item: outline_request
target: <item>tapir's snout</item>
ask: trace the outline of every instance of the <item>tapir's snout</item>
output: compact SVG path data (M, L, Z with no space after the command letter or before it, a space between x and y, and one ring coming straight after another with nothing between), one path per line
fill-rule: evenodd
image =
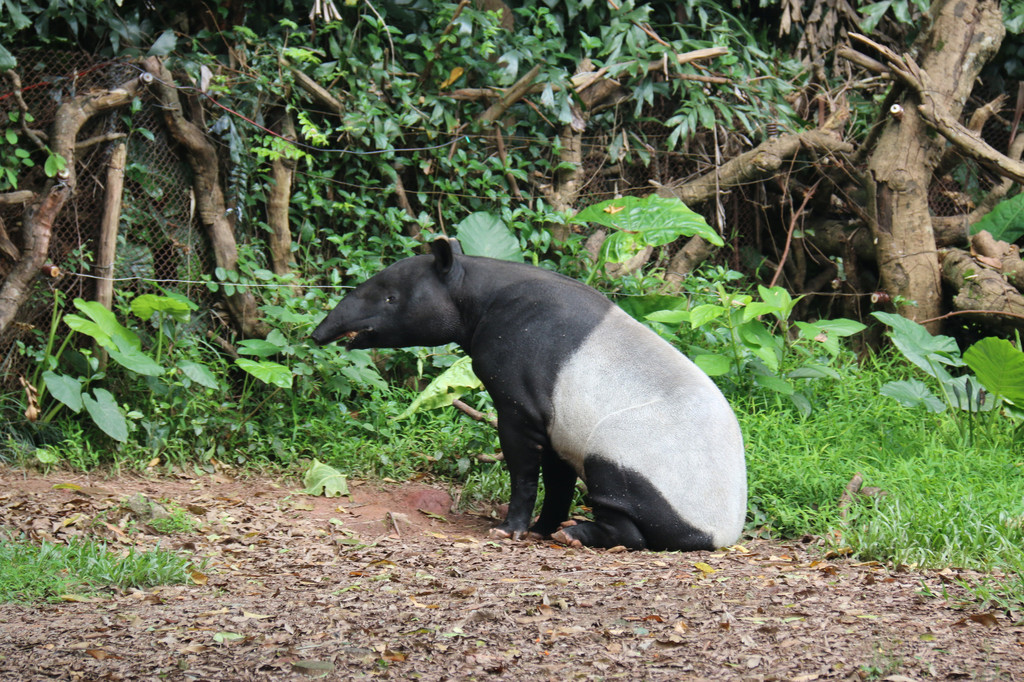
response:
M338 337L333 337L325 327L326 319L314 330L310 336L310 338L317 346L324 346L334 341Z
M337 341L346 340L346 347L352 348L358 338L374 331L373 327L368 320L352 323L348 317L339 313L337 309L329 314L317 327L312 333L310 337L313 342L319 346L324 346Z
M334 331L324 322L315 329L310 338L315 343L320 346L324 346L336 341L343 339L354 340L360 332L356 330L341 332Z

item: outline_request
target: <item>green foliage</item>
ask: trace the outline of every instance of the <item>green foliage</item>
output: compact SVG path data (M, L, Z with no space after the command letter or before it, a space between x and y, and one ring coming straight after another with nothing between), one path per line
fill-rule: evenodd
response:
M989 439L951 446L960 439L957 425L943 414L893 410L889 402L877 399L880 386L904 374L912 367L896 354L869 357L857 365L849 357L835 367L840 379L818 383L817 408L808 416L796 414L772 394L732 395L746 440L751 520L764 531L787 538L809 533L833 539L836 548L849 548L862 559L930 567L960 566L985 570L998 566L1019 576L1024 568L1024 490L1018 438L1008 420L995 421ZM866 486L882 491L874 495L856 495L844 510L839 505L848 481L859 472ZM1017 604L1024 603L1024 590L1017 588Z
M668 128L667 148L683 148L702 130L732 129L754 138L768 122L796 130L803 125L785 99L804 78L801 66L744 6L700 0L681 3L529 3L515 8L511 31L499 14L456 3L345 3L342 20L308 25L282 4L248 14L245 25L187 35L167 32L173 7L58 1L47 4L7 3L11 20L0 28L0 68L13 65L23 46L75 44L93 53L122 56L157 54L206 94L264 128L218 110L207 119L220 143L241 256L237 271L216 270L209 288L228 293L259 283L263 318L273 331L264 339L230 340L241 356L236 362L202 333L208 312L171 295L143 294L112 314L83 301L67 320L74 333L63 336L58 315L36 345L23 347L38 363L32 382L42 409L35 435L58 432L33 452L46 464L141 466L156 457L180 466L283 464L316 459L340 472L404 478L426 470L464 484L464 500L507 496L508 478L500 464L481 464L470 453L495 451L494 430L446 407L414 410L409 386L428 380L439 404L456 395L486 410L487 399L454 355L429 350L374 353L308 345L305 337L335 300L326 290L360 282L394 260L420 252L419 234L455 233L468 253L525 260L602 284L603 265L692 233L718 243L715 232L677 201L625 198L589 208L589 220L612 230L597 264L586 260L579 236L554 246L548 226L569 221L529 190L559 174L556 132L579 117L580 102L565 85L583 61L626 85L620 106L585 112L589 129L607 131L609 162L652 161L650 143L638 124L654 116ZM989 340L961 356L946 343L900 327L900 347L925 376L907 379L907 365L878 365L856 370L842 340L862 328L849 320L794 321L795 299L780 288L737 289L737 273L710 269L688 279L683 296L652 295L650 272L615 280L620 305L691 355L739 404L750 449L752 521L787 535L839 531L862 555L891 560L1011 565L1012 519L1020 517L1019 463L1011 461L1014 410L1019 407L1015 353ZM285 157L298 168L290 206L296 276L275 278L262 254L271 162ZM26 170L59 173L62 159L28 145L19 112L10 112L0 144L0 189L15 188ZM474 123L490 102L453 98L453 88L507 88L538 64L540 93L516 104L495 129ZM858 505L843 522L835 506L844 485L857 470L890 495ZM924 5L917 0L894 0L864 6L865 26L909 18ZM165 199L169 188L144 161L133 161L125 172L148 197ZM311 104L290 66L323 85L342 103L339 112ZM988 218L1005 239L1017 234L1017 196ZM152 235L168 218L128 208L125 214L136 234ZM723 46L729 54L699 65L678 63L675 54ZM974 420L973 406L987 409L982 438L964 438L957 414ZM295 118L298 145L269 135L284 111ZM895 410L881 394L944 412ZM730 86L718 87L690 77L727 74ZM943 541L941 527L966 520L949 534L964 550ZM126 115L135 139L153 139ZM102 369L93 341L111 357ZM507 146L493 153L498 129ZM239 70L226 74L227 53ZM979 480L996 490L985 498ZM977 378L960 374L964 362Z
M263 382L284 389L292 389L292 372L288 367L272 361L266 360L253 361L246 358L237 358L234 363L251 375ZM243 343L252 344L252 339Z
M467 392L478 390L482 387L482 383L472 370L472 360L467 355L455 361L450 367L428 384L409 406L398 418L403 419L420 410L427 410L451 405L453 400L460 398Z
M309 495L331 497L345 496L349 494L346 476L332 467L314 459L303 477L303 482L305 486L304 493Z
M1024 407L1024 354L1007 340L994 337L987 337L977 342L967 349L963 355L964 362L977 376L982 385L995 397L996 401L1003 400L1018 407Z
M64 596L75 593L80 595L109 587L116 587L121 589L150 587L155 585L187 583L191 564L189 559L178 553L160 549L141 551L130 548L126 554L114 553L102 543L86 539L71 539L66 545L44 541L39 545L20 540L0 538L0 603L60 602Z
M196 530L198 524L195 517L188 510L171 500L161 500L160 505L167 514L155 516L146 520L146 524L158 533L167 535L181 533L190 533Z
M939 390L939 397L935 396L924 383L916 379L891 381L881 387L881 393L910 408L922 407L931 412L942 412L948 408L960 430L961 439L966 442L974 440L976 423L982 427L985 433L991 436L994 422L1002 414L1014 419L1022 416L1019 403L1024 396L1024 354L1007 341L995 338L985 338L970 347L962 356L954 338L940 335L932 336L922 325L895 314L878 312L872 315L891 327L890 334L894 345L906 358L934 380ZM957 368L967 365L977 376L966 373L954 377L946 367ZM988 419L981 419L978 413L989 412Z
M131 376L157 378L173 381L173 375L179 371L187 383L195 382L201 386L217 389L220 385L210 370L192 361L183 359L171 369L160 362L167 330L164 315L180 323L188 323L193 305L179 296L164 297L147 294L134 299L130 310L146 322L156 316L157 336L156 358L143 350L141 337L136 332L120 323L115 314L97 302L75 299L73 304L85 317L71 313L64 316L64 322L70 329L90 338L108 354L109 358ZM81 361L67 367L71 372L61 371L61 356L73 337L67 336L58 350L53 355L53 342L57 327L53 323L42 365L49 368L40 373L41 384L37 383L40 402L48 392L57 401L42 417L43 424L50 422L63 405L76 414L84 409L98 428L117 442L124 443L129 439L130 426L115 396L107 388L95 387L90 389L90 385L105 379L108 373L101 371L99 360L86 348L76 353Z
M789 318L797 302L783 288L758 286L759 301L750 295L727 289L722 281L689 278L695 294L691 299L659 296L647 301L633 301L626 307L627 311L652 325L687 350L694 363L712 377L730 377L737 387L753 384L785 396L805 415L811 411L813 403L812 381L839 377L832 367L844 352L839 341L865 329L861 323L847 319L823 320L813 323L795 322L796 333L790 333ZM680 326L689 323L689 334ZM711 302L699 302L711 298Z
M914 21L914 10L922 14L927 12L929 8L929 0L882 0L882 1L861 6L858 11L865 16L861 23L861 29L866 33L873 32L881 20L891 12L896 21L903 24L908 24Z
M999 203L971 227L971 233L976 234L984 230L988 231L994 239L1012 243L1024 236L1024 193L1019 193L1014 196Z
M19 111L10 111L7 115L7 125L0 140L0 185L0 191L13 190L18 188L18 171L35 167L31 151L22 144L22 139L16 127L20 128L22 123L31 124L35 119L28 111L24 115ZM4 60L3 55L0 51L0 61Z
M509 230L501 218L488 212L479 211L464 218L456 228L456 235L466 255L481 256L522 263L523 255L519 242Z
M630 196L605 201L588 207L576 214L572 221L579 223L595 223L613 230L603 242L598 259L588 279L589 284L598 268L607 263L623 263L644 248L662 246L673 242L681 237L698 236L715 245L722 246L724 242L702 217L677 199L652 195L641 198Z

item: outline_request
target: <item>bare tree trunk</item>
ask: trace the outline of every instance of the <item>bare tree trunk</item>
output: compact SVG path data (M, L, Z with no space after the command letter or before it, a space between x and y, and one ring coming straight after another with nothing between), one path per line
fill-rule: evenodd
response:
M97 244L96 263L94 267L95 274L100 278L96 285L96 300L110 310L112 303L114 265L121 207L124 171L127 149L125 143L120 143L114 149L108 168L103 211Z
M582 134L585 124L575 126L567 123L559 136L561 149L559 161L562 168L554 173L552 184L546 187L545 195L554 210L560 212L568 212L572 210L578 197L580 187L579 178L582 165ZM567 224L554 224L550 226L553 239L560 242L566 240L569 235Z
M31 292L31 283L37 274L42 272L46 259L54 221L72 191L71 185L62 181L49 181L42 193L40 201L27 207L23 227L23 241L22 258L7 276L0 290L0 333L7 329L14 318L21 304L27 299Z
M935 237L927 199L928 187L945 148L945 139L934 134L919 107L923 104L920 93L908 90L900 104L894 106L868 165L868 211L872 232L877 244L879 267L883 285L903 315L916 320L935 320L940 316L941 296L941 277ZM957 119L981 69L997 51L1004 32L999 5L985 0L943 0L932 5L930 29L917 42L922 64L918 69L904 56L903 61L909 71L922 74L921 81L930 83L928 97L942 103L947 114ZM939 323L931 322L933 332Z
M119 222L121 213L124 170L127 153L126 144L120 143L115 146L109 163L104 198L103 214L101 218L99 237L97 241L96 260L94 271L98 279L96 285L96 300L108 309L112 309L114 268ZM99 363L100 371L104 371L107 365L108 357L106 349L97 343L94 347L94 353Z
M149 57L143 61L143 66L157 78L155 89L162 105L166 122L174 138L188 150L187 159L195 174L194 189L198 214L209 235L217 266L228 271L236 271L238 258L237 247L231 223L227 218L225 197L220 180L216 150L202 130L184 117L177 91L173 85L173 77L157 57ZM267 332L265 325L258 319L255 296L245 288L240 287L225 298L229 311L245 337L263 337Z
M110 91L94 92L66 101L58 107L50 137L50 149L67 162L55 181L48 182L36 202L27 207L22 227L23 246L20 260L7 276L0 288L0 333L4 332L14 319L19 308L31 293L31 282L42 269L46 262L53 225L63 206L76 187L76 138L83 125L98 113L130 103L142 82L148 82L150 75L144 74Z
M273 161L271 165L272 186L268 188L267 208L270 231L268 242L273 272L278 275L291 274L291 248L292 240L289 222L289 205L295 166L294 160L281 156ZM281 132L286 139L294 140L296 135L294 124L288 111L282 111Z

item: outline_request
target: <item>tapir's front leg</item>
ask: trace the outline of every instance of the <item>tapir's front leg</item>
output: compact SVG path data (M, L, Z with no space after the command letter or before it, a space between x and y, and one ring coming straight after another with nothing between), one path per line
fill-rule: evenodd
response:
M524 436L524 429L512 420L502 419L499 411L499 437L505 462L510 475L511 491L506 518L499 526L492 530L493 535L518 539L524 536L527 531L536 501L541 459L544 446Z

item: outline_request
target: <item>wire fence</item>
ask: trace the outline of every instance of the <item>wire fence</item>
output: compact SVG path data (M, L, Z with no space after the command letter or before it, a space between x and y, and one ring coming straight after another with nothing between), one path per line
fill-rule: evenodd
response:
M133 113L120 109L92 117L80 131L79 140L100 136L126 135L128 150L114 276L120 292L129 294L155 290L152 280L181 280L175 289L199 302L207 302L212 294L201 282L201 276L211 270L212 259L205 235L197 223L192 206L191 171L177 155L154 107L143 106ZM60 103L84 91L110 89L130 80L138 72L128 64L106 61L84 53L44 50L19 53L19 63L40 87L25 87L21 93L37 129L49 130ZM82 151L75 160L78 180L76 190L54 222L47 260L69 273L93 274L93 258L103 210L107 169L115 143L99 143ZM14 322L0 338L0 389L16 388L18 376L27 374L33 361L21 351L24 346L34 346L48 329L58 291L66 308L74 298L95 299L96 277L64 276L36 283L32 295L20 309ZM21 222L23 205L0 205L0 218L10 230ZM20 188L41 188L46 180L41 167L28 168L21 179ZM12 97L0 98L0 116L17 110L17 101ZM14 260L0 255L0 278L6 277L14 265ZM128 135L131 129L147 129L153 136Z

